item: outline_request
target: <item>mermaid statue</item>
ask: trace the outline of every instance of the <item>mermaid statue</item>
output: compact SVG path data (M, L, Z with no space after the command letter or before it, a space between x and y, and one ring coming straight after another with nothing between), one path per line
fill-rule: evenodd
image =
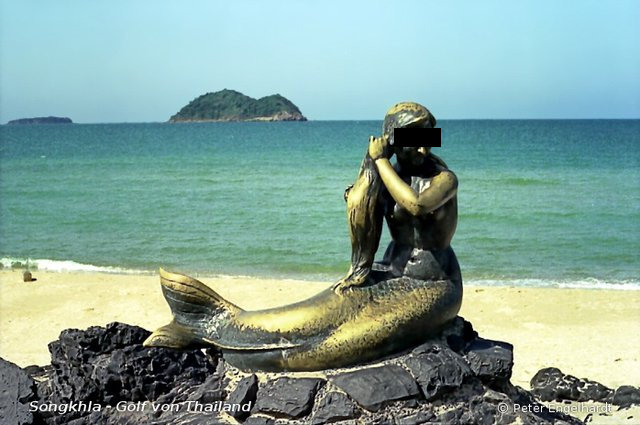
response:
M458 262L450 244L457 225L457 178L444 162L426 147L394 147L394 129L408 127L434 128L437 122L434 117L423 105L404 101L392 107L385 116L382 137L370 137L368 148L355 181L345 192L349 231L352 246L351 265L345 276L329 288L306 300L281 307L255 311L247 311L225 299L200 281L185 275L160 270L162 291L172 311L173 321L158 329L145 341L145 345L178 348L194 346L216 346L229 363L243 370L266 371L308 371L350 366L373 361L415 346L438 334L458 314L462 299L462 281ZM385 218L392 239L380 262L374 262ZM389 160L395 155L395 165Z

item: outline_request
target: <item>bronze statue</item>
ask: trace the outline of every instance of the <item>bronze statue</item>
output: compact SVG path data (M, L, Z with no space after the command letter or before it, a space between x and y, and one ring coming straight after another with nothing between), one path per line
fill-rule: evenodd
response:
M192 345L211 345L220 348L229 363L246 370L279 371L304 371L348 366L374 360L419 344L435 334L458 313L462 298L462 282L458 262L450 245L457 223L457 179L442 160L431 153L429 148L399 148L393 146L393 129L401 127L435 127L436 120L424 106L406 102L393 106L385 117L382 137L371 137L357 180L345 193L352 248L352 263L348 274L332 287L304 301L268 310L246 311L223 298L201 282L185 275L160 270L162 290L175 318L171 323L157 330L145 341L145 345L180 348ZM381 263L374 263L384 218L387 222L392 238ZM389 159L395 154L398 163L393 167Z

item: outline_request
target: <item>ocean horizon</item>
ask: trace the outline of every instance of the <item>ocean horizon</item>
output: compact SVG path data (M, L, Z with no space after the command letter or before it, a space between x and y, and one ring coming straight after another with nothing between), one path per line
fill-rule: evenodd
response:
M307 122L155 123L24 125L0 126L0 263L4 268L21 267L27 262L38 270L122 273L153 273L159 266L195 275L224 275L331 281L339 279L348 270L350 250L343 197L344 188L354 180L370 136L380 134L381 120L313 120ZM433 149L459 177L459 224L453 242L466 284L640 289L640 147L640 120L614 119L455 120L440 120L443 147ZM390 237L385 232L377 257L381 256Z
M0 127L5 126L15 127L18 126L36 126L83 125L138 125L159 124L178 125L185 124L189 125L194 124L217 124L240 123L246 124L259 123L264 124L264 121L200 121L170 122L169 120L159 121L154 120L146 121L113 121L79 122L48 124L35 123L29 124L8 124L10 120L6 120ZM438 119L438 125L443 122L466 121L565 121L639 121L640 118L615 118L598 117L594 118L460 118ZM353 123L370 122L381 123L381 119L308 119L305 121L293 121L291 122L308 123L312 122L321 123L331 123L335 122L339 123L344 122ZM290 121L270 121L265 123L271 124Z

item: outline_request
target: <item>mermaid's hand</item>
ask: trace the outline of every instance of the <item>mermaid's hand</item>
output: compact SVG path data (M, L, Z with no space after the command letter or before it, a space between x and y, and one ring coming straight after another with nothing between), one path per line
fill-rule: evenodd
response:
M353 285L350 284L346 278L342 279L337 282L332 286L332 290L338 295L342 295L349 290Z
M367 279L357 277L353 275L349 275L335 283L332 287L332 290L337 294L342 295L350 291L354 288L362 285Z
M370 157L375 161L375 160L383 158L390 158L389 151L390 153L389 145L388 136L378 137L370 136L368 152Z

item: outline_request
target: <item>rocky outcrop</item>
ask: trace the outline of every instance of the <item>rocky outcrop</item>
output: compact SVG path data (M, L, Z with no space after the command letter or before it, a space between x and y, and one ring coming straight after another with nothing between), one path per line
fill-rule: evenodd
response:
M34 421L33 415L29 408L29 402L36 399L35 389L36 389L34 380L29 376L27 372L16 365L12 363L0 358L0 418L9 423L17 425L30 424Z
M45 117L25 118L8 121L7 125L21 125L44 124L72 124L72 119L65 117L60 117L48 116L50 117Z
M263 413L278 418L300 418L308 415L312 408L314 403L315 396L318 390L324 383L322 379L308 378L292 378L284 376L269 380L260 386L257 393L256 402L252 411L256 413Z
M331 378L330 382L343 391L359 405L369 411L376 412L385 406L399 400L414 400L418 398L420 392L416 381L410 373L399 365L391 364L381 366L362 368L349 372L339 374Z
M258 387L258 380L255 374L252 374L241 379L233 392L231 392L227 400L228 404L247 405L254 405L257 397ZM250 412L246 412L242 410L235 410L228 413L239 421L243 421L249 416Z
M407 424L440 423L463 424L578 424L579 420L547 409L529 393L509 383L513 358L510 344L478 338L469 323L458 317L439 337L408 352L375 363L347 369L336 369L313 373L244 373L227 364L216 350L145 348L141 343L150 333L140 328L117 323L85 330L66 330L50 346L52 361L51 366L20 368L7 362L1 362L0 413L20 424L209 424L222 422L252 424Z
M588 401L593 401L609 403L624 408L628 408L633 404L640 405L640 389L632 386L624 385L614 390L603 385L597 382L586 379L580 379L574 376L565 374L557 368L550 367L542 369L535 374L530 383L533 394L543 401L562 401L567 400L583 402Z

